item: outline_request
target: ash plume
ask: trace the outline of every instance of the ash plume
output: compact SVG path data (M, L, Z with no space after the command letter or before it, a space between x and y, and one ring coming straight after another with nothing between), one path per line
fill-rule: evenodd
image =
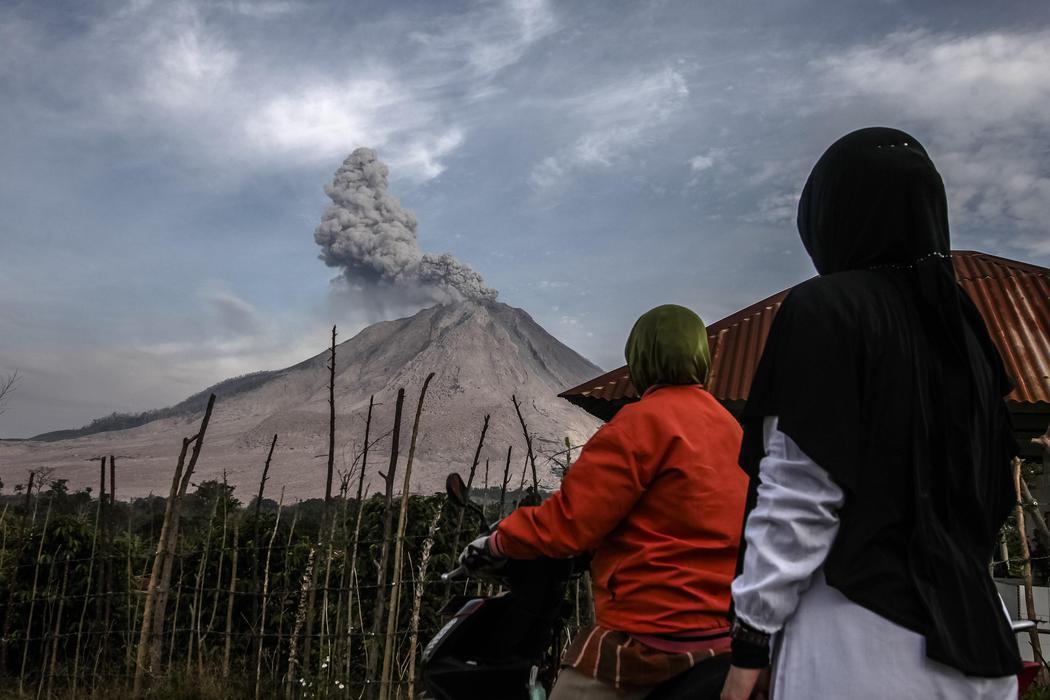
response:
M341 268L344 279L353 287L393 288L410 296L423 296L441 302L465 300L483 301L496 299L497 291L486 286L481 275L450 254L436 255L421 251L417 238L418 221L412 212L402 207L399 201L388 193L388 167L378 160L373 149L357 148L337 171L331 184L325 186L325 192L332 202L326 209L314 235L315 241L322 248L321 259L330 267Z

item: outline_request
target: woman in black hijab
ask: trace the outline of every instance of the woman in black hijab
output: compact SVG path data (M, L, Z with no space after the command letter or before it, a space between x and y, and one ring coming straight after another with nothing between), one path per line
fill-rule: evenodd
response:
M740 463L753 481L741 573L733 585L735 616L733 665L723 698L747 698L769 662L769 637L774 636L772 689L775 699L839 697L848 692L852 698L1016 698L1017 644L987 568L1001 525L1015 500L1009 462L1017 451L1003 397L1011 388L999 356L975 307L955 281L950 255L946 198L942 180L923 147L911 136L895 129L869 128L853 132L833 144L818 161L803 190L798 213L798 232L820 275L792 289L775 318L744 414L745 434Z

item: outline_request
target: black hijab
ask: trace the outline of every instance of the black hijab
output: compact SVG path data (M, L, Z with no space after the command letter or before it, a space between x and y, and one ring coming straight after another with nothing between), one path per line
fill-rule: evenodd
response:
M792 289L774 320L744 413L745 434L740 463L755 483L762 456L762 418L778 415L778 427L830 475L846 494L838 535L823 569L829 584L857 603L925 637L927 656L971 675L995 677L1016 673L1020 665L1017 646L987 568L1001 525L1015 501L1009 463L1017 450L1003 396L1011 389L1002 362L975 307L955 281L950 255L946 197L941 179L923 147L912 136L894 129L870 128L850 133L831 146L816 164L803 190L798 210L798 232L820 275Z

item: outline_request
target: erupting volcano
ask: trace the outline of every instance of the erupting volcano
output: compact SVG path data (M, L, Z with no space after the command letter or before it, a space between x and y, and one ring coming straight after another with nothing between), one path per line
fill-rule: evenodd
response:
M525 455L524 440L510 397L516 395L539 451L554 452L566 436L577 446L599 425L591 416L557 397L558 393L595 375L599 369L545 331L525 311L494 301L462 301L423 309L411 317L374 324L336 347L337 469L347 470L362 445L369 396L376 396L371 438L387 435L392 426L397 388L406 388L406 416L402 431L402 457L407 453L410 419L423 379L431 370L436 374L426 397L418 442L413 490L425 492L439 489L448 470L469 468L485 414L492 415L477 480L483 486L485 460L492 460L491 482L498 487L508 445L514 445L512 472L519 479ZM287 498L322 496L325 480L328 421L328 351L293 366L226 380L160 413L162 417L131 429L77 435L78 431L39 436L36 440L0 443L3 481L16 484L28 470L48 465L74 488L94 484L98 467L87 459L102 454L121 455L117 487L120 498L164 492L168 487L181 439L195 431L208 394L214 391L218 399L194 480L220 479L224 469L243 499L254 489L272 434L279 434L268 491L273 496L285 485ZM373 493L380 482L375 469L385 469L390 445L387 436L372 447L369 469ZM539 455L540 479L552 487L551 461Z

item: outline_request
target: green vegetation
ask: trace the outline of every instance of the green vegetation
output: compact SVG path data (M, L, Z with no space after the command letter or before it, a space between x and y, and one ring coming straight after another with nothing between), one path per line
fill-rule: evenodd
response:
M218 481L204 481L184 497L181 526L166 605L160 669L150 669L150 696L166 698L255 697L255 667L260 666L259 690L262 696L359 697L366 679L365 643L371 633L385 509L399 510L399 498L387 505L382 494L358 502L346 494L357 487L347 476L331 506L332 528L322 530L325 508L322 498L281 506L271 498L260 502L257 520L255 499L243 504L231 488ZM0 695L48 697L79 697L94 694L129 695L146 591L165 511L165 499L153 497L113 503L93 498L89 490L70 492L64 480L54 480L28 499L23 495L0 497ZM417 630L416 659L428 639L443 623L441 609L451 595L479 591L479 584L444 585L438 575L454 567L455 551L476 534L476 523L448 505L443 495L409 497L393 663L393 682L407 688L411 635ZM493 519L498 515L499 489L475 494ZM418 615L414 615L416 586L422 585ZM378 636L386 635L386 614ZM508 508L521 493L507 497ZM231 576L238 577L231 597ZM383 653L382 642L371 653ZM425 558L425 579L419 576Z

